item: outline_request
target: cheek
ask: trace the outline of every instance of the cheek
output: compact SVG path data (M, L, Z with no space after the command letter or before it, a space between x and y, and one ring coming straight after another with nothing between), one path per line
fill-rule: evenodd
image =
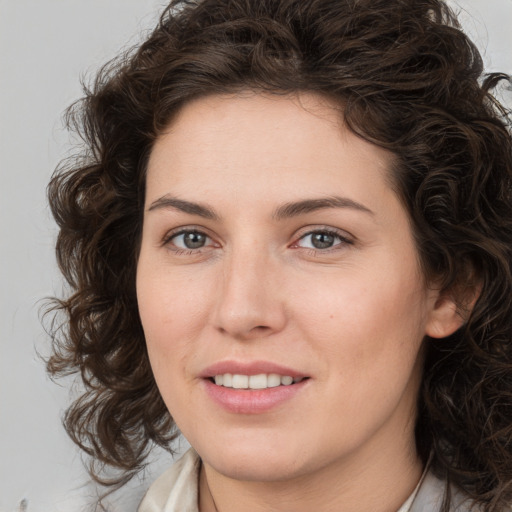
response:
M208 300L208 295L204 289L199 289L198 285L203 280L186 272L177 272L173 269L159 267L148 262L141 258L137 272L137 293L138 305L142 323L146 334L150 340L157 340L164 336L168 341L186 339L189 331L199 328Z
M168 409L176 422L180 418L174 417L177 411L188 411L187 387L189 379L185 370L189 365L194 353L192 340L194 331L198 324L198 309L191 307L190 299L182 300L180 289L160 272L158 276L144 265L139 264L139 268L137 276L137 295L139 307L139 312L144 332L151 367L159 391Z
M426 306L424 291L417 273L413 271L408 274L397 271L380 276L369 274L363 275L354 269L341 279L326 279L320 287L318 280L309 283L303 281L302 289L295 294L295 317L300 324L301 330L308 333L309 342L325 353L328 358L336 358L345 369L359 367L357 371L381 371L380 368L395 367L403 363L405 358L411 365L419 350L424 335Z
M186 375L183 369L187 367L189 359L194 355L194 342L205 321L205 310L206 294L199 292L196 287L190 284L190 276L174 273L145 259L142 253L137 270L137 297L140 317L144 332L150 361L156 381L165 399L167 394L166 387L172 388L176 379L185 379Z

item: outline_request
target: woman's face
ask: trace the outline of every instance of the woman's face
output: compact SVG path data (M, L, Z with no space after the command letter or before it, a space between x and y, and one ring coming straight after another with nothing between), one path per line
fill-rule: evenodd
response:
M421 377L421 348L424 335L441 336L458 327L446 302L422 278L408 216L390 185L391 154L355 136L340 122L341 114L326 101L312 94L285 97L248 94L241 96L212 96L189 103L155 144L149 161L143 232L137 275L138 301L152 367L161 395L181 431L207 464L224 475L247 480L281 480L318 471L326 467L364 461L377 453L384 457L410 457L414 452L413 434L416 398Z

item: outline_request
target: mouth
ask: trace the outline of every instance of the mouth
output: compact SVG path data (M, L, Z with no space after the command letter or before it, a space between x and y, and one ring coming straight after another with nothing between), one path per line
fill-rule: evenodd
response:
M261 390L283 386L290 386L301 382L308 379L308 377L294 377L287 375L282 375L275 373L250 375L240 374L222 373L224 374L218 374L209 378L210 382L214 383L215 385L227 388L243 390Z
M244 361L224 360L216 363L203 370L198 376L202 380L206 394L214 403L229 413L248 415L260 414L285 407L287 403L292 402L308 388L313 376L300 370L265 360Z

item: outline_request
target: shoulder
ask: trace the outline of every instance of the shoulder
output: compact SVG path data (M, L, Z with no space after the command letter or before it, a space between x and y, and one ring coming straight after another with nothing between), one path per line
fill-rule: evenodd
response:
M445 495L447 491L447 481L437 478L431 471L427 471L422 481L409 511L412 512L438 511L442 510L442 506ZM478 506L463 492L452 486L449 489L451 501L449 512L482 512L482 508ZM512 507L507 507L500 512L512 512Z
M198 480L200 464L200 460L197 454L193 449L189 449L183 456L166 471L151 485L140 504L137 512L198 512Z

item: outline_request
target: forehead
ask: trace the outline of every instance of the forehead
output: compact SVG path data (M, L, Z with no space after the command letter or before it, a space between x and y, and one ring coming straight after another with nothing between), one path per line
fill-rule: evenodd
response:
M372 200L378 201L383 188L388 188L387 181L393 158L390 153L358 137L344 125L342 107L316 94L273 95L249 93L235 95L217 95L197 99L183 107L164 133L157 139L149 159L147 183L147 200L154 200L158 194L171 193L203 200L209 195L223 193L248 200L256 197L275 201L294 200L303 196L320 196L336 192L343 195L347 192L355 196L375 195Z
M201 141L201 146L196 145L196 149L202 152L215 148L228 148L240 144L241 140L252 140L253 144L243 145L244 152L259 152L261 158L263 150L282 148L289 149L286 144L299 142L302 140L320 137L320 125L329 124L333 133L340 137L344 133L341 128L343 115L341 107L319 95L308 93L283 95L245 91L235 94L210 95L195 99L185 104L173 118L167 129L158 137L154 149L163 144L170 145L171 141L180 146L179 151L189 150L189 141L193 138ZM275 139L276 132L280 135L279 139Z

